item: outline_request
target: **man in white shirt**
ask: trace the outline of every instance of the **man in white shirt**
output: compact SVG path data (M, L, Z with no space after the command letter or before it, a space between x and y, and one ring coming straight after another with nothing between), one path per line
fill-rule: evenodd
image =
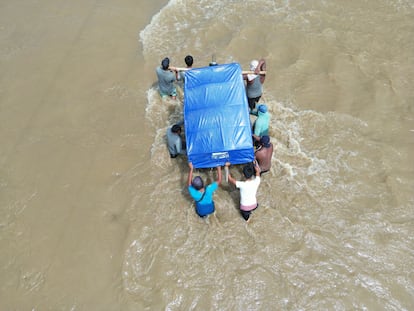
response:
M257 162L253 161L255 162L246 164L243 168L243 174L246 179L245 181L238 181L231 176L229 171L228 177L228 181L233 184L240 189L240 210L241 214L246 221L248 221L250 217L251 212L257 208L258 206L256 195L261 180L260 175L260 168ZM230 163L226 162L226 166L229 167Z

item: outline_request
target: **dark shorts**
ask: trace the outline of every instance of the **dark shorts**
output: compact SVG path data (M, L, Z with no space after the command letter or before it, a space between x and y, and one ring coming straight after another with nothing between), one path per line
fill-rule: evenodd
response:
M197 204L196 202L196 212L200 217L204 217L208 215L213 213L215 210L215 206L213 201L211 204Z
M248 103L250 110L252 110L256 108L256 103L260 101L258 100L260 100L261 96L254 98L248 98Z
M249 219L251 212L257 209L259 205L258 203L257 205L253 210L247 211L240 210L242 217L247 221Z

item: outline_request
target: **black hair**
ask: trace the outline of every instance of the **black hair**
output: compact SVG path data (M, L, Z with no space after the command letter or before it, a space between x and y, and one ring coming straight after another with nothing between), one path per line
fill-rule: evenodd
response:
M181 126L177 124L175 124L174 126L173 124L171 131L174 133L179 133L177 132L181 131Z
M254 175L255 171L255 170L252 163L250 163L246 164L243 168L243 173L246 178L249 179Z
M191 55L187 55L184 60L187 66L191 67L193 64L193 57Z
M204 187L204 183L201 177L200 176L196 176L196 178L195 176L192 182L192 186L197 190L199 190L203 188Z
M161 68L162 66L163 70L167 70L169 67L169 65L170 61L168 57L167 57L163 59L161 63Z

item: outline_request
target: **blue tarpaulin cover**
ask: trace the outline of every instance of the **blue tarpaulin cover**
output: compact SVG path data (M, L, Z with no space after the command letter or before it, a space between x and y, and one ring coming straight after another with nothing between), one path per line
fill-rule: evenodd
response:
M241 164L252 162L254 158L254 152L252 140L252 134L246 94L240 65L235 63L192 69L185 73L184 100L184 122L188 160L193 163L194 168L208 168L221 166L228 162L232 164Z

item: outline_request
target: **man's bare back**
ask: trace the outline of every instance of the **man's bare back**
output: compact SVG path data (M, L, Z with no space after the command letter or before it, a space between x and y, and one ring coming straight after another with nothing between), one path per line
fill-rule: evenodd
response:
M260 145L259 147L255 152L255 156L261 170L261 172L265 172L271 169L271 162L273 151L273 144L269 142L267 145Z

